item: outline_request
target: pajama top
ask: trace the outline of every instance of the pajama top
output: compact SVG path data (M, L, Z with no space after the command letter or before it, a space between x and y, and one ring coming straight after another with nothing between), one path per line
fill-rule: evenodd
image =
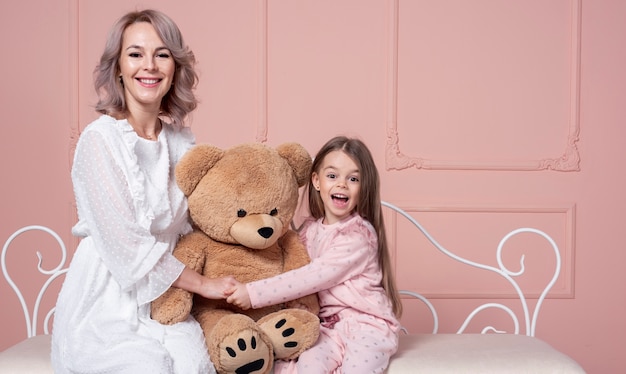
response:
M186 199L175 183L174 168L179 159L194 143L194 137L188 128L177 129L165 123L156 142L138 137L129 122L104 115L85 128L78 141L71 173L78 212L78 221L71 232L82 239L73 258L57 302L53 328L52 360L55 373L124 373L128 372L181 373L207 372L211 370L201 329L193 318L171 326L164 326L150 319L150 302L166 291L182 272L184 265L171 254L179 237L192 229L188 220Z
M322 219L307 222L300 234L312 260L309 264L274 277L249 283L247 287L253 308L282 303L299 297L317 292L320 304L320 317L329 317L347 309L356 312L368 314L387 321L393 330L397 331L399 324L392 310L392 306L381 284L382 273L378 263L377 246L377 236L371 224L358 215L354 214L342 221L329 225L322 224Z

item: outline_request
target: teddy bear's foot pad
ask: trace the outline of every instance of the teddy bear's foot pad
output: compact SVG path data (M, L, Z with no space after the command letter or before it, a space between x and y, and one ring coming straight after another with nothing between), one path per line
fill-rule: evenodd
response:
M265 374L270 372L273 364L274 357L270 341L253 321L249 317L235 314L223 318L216 326L212 332L210 341L217 343L214 350L209 350L210 355L219 374ZM232 330L234 326L238 326L234 332Z
M293 359L316 342L319 334L319 318L315 315L307 311L296 309L287 309L270 314L257 321L260 327L270 339L274 348L274 354L276 359Z
M247 337L234 337L231 339L226 339L221 345L226 353L226 355L222 355L221 363L222 369L220 373L246 374L259 373L264 373L268 372L272 365L272 355L268 346L254 334L250 335L246 333Z
M256 338L252 336L248 345L244 339L238 339L236 348L229 347L225 347L226 351L231 358L236 358L239 352L244 352L249 348L255 351L257 343ZM264 368L266 361L264 358L260 358L250 362L249 362L235 369L235 373L240 374L248 374L252 373L257 372Z

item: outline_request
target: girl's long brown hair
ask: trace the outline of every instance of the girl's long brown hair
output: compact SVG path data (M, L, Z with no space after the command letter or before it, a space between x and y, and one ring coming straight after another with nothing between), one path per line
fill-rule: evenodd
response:
M392 304L394 314L399 318L402 313L402 303L395 282L395 278L392 273L391 261L387 241L380 196L380 181L379 174L370 152L366 145L359 139L339 136L331 139L321 148L315 157L312 167L312 172L318 172L326 155L334 151L342 151L356 163L359 169L361 182L360 186L359 197L356 208L357 213L374 227L378 238L378 261L383 276L381 285L385 290ZM313 218L318 219L324 216L324 206L321 198L309 179L307 193L310 213Z

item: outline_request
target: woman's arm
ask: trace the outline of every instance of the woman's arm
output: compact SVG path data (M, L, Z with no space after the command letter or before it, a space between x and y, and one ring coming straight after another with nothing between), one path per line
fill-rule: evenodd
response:
M132 196L143 193L126 166L133 163L126 159L120 145L113 142L121 140L105 130L91 128L83 132L77 146L72 172L72 180L78 209L79 221L73 230L76 235L93 239L98 255L123 290L137 289L137 299L140 304L151 301L170 287L173 281L179 277L184 266L169 253L169 243L156 240L150 231L151 220L148 213L143 211L144 207L142 196ZM113 126L113 122L104 124Z
M173 286L202 296L209 299L225 299L232 291L232 289L238 282L231 276L219 278L209 278L204 276L185 266L185 267L180 275L172 285Z

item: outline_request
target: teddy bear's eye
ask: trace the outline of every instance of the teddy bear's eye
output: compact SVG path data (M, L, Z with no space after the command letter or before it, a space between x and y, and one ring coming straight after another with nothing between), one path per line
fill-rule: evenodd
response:
M271 210L270 213L271 216L276 216L278 214L278 210L275 208Z
M240 218L244 217L248 214L247 213L244 209L239 209L237 212L237 216Z

